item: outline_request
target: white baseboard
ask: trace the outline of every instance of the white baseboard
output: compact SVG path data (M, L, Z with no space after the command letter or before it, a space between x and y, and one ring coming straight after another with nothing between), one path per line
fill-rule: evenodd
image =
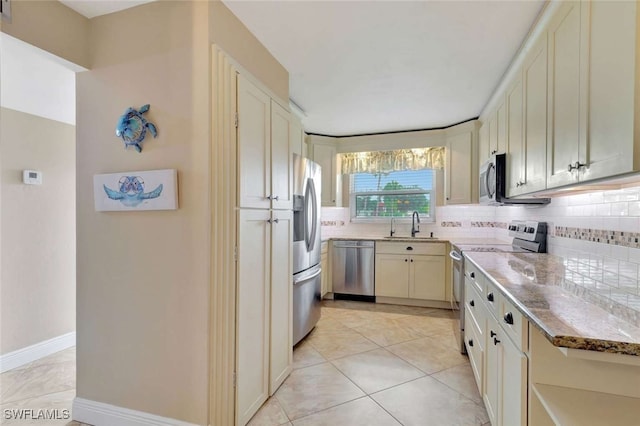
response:
M194 424L170 418L163 417L139 411L129 409L76 397L73 402L72 413L72 419L76 421L96 426L197 426Z
M16 368L65 349L72 347L76 345L76 333L75 331L23 348L0 356L0 373Z

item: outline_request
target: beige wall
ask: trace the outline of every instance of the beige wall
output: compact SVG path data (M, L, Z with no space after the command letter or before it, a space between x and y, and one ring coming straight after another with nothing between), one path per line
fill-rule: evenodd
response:
M12 18L10 22L2 18L0 24L0 31L40 48L69 61L86 68L90 67L89 52L89 20L83 16L59 2L54 0L11 0L11 6Z
M93 19L91 44L93 69L77 75L77 167L78 291L77 397L83 398L199 424L207 422L208 395L209 171L209 56L207 3L201 2L157 2ZM180 209L173 211L121 212L94 212L92 178L97 173L159 169L174 168L178 170ZM123 149L123 142L113 135L118 117L129 106L137 107L150 102L148 117L158 128L158 138L145 140L143 153ZM131 49L131 37L135 35L135 48Z
M1 223L1 251L0 322L2 326L0 337L0 355L71 332L75 330L75 264L75 126L5 108L0 108L0 139L3 145L0 160L2 208ZM39 186L23 185L21 171L25 169L34 169L43 171L43 184Z
M212 0L210 10L210 41L216 44L274 92L283 101L289 103L289 77L288 72L270 53L253 34L249 32L242 22L219 0Z

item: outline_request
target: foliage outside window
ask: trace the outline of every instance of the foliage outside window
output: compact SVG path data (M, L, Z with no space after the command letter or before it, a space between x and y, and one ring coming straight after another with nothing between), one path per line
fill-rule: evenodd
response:
M435 184L434 180L435 174L432 169L424 169L372 173L355 173L351 175L351 196L350 203L352 220L386 220L391 217L404 218L410 218L414 210L418 212L422 221L435 221Z

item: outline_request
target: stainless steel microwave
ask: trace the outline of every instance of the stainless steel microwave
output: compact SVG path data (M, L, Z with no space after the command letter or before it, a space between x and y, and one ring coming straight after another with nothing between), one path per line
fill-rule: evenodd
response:
M494 154L480 167L479 184L479 200L480 204L489 205L546 204L550 202L550 198L506 198L506 191L507 186L506 175L506 154Z

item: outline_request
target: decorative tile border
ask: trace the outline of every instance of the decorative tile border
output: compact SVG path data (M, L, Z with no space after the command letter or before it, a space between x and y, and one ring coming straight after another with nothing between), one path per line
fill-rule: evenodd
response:
M634 232L618 231L583 228L555 226L555 236L567 238L615 245L633 248L640 248L640 233Z
M507 223L503 222L487 221L471 221L471 227L482 227L497 228L506 229L507 227Z
M333 221L321 221L321 226L344 226L345 224L345 222L341 220L335 220Z
M462 227L462 222L456 221L445 221L441 222L441 227Z

